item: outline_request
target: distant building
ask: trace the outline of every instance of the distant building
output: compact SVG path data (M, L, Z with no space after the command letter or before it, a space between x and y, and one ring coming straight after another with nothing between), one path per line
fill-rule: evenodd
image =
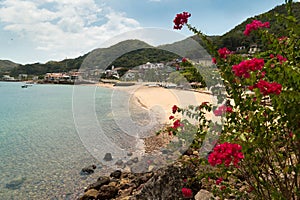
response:
M246 47L244 46L239 46L241 47L237 47L236 50L237 53L244 52L246 51Z
M28 79L28 75L26 74L19 74L18 77L19 80L27 80Z
M139 69L160 69L164 68L164 64L162 63L154 63L146 62L148 63L138 66Z
M3 75L2 80L7 81L14 81L15 80L14 77L10 77L9 75Z
M259 49L257 44L253 44L252 46L251 44L249 51L248 52L249 54L253 54L259 52L260 51L260 47Z
M139 76L139 71L137 70L129 70L122 76L122 80L129 81L131 81L138 80Z
M118 70L114 68L116 67L112 66L111 70L105 70L105 75L107 78L111 77L119 79L120 77L118 73Z

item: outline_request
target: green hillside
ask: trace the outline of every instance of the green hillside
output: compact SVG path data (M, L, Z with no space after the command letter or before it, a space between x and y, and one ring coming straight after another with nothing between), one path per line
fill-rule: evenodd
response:
M170 61L179 57L187 57L192 59L209 58L204 44L197 36L193 36L184 40L169 44L154 47L142 41L136 40L127 40L116 44L110 47L96 49L84 55L74 59L67 59L60 61L50 61L44 64L38 63L22 65L16 64L9 61L0 61L0 75L4 72L10 72L10 76L18 76L18 74L43 75L48 72L65 72L74 69L85 69L92 68L105 69L110 67L113 65L116 67L122 67L128 69L147 62L159 62ZM280 35L284 36L286 32L285 25L275 18L276 13L281 14L286 14L287 10L285 5L281 5L276 7L268 12L249 18L242 23L238 25L232 30L221 36L208 36L218 48L222 47L226 47L233 51L235 51L237 47L244 46L246 47L245 52L249 49L250 45L256 43L263 49L263 44L260 44L260 38L254 37L255 36L245 37L243 34L246 24L250 23L254 18L263 21L269 21L271 25L270 32L275 32ZM292 9L300 28L300 2L293 3Z
M286 25L276 19L275 15L286 15L287 13L286 5L280 5L269 11L265 13L249 18L228 32L221 36L210 37L211 39L218 48L225 47L233 51L235 51L237 47L244 46L248 49L251 44L258 43L260 46L260 38L252 36L248 37L244 36L243 31L245 30L246 24L251 23L252 20L256 19L264 22L269 20L270 24L269 32L278 34L282 36L286 36ZM296 2L298 3L293 3L292 11L296 19L299 26L298 27L300 30L300 2ZM260 47L263 49L263 46Z
M10 73L10 71L14 68L18 67L20 65L18 64L8 60L0 60L0 75L3 76L1 75Z

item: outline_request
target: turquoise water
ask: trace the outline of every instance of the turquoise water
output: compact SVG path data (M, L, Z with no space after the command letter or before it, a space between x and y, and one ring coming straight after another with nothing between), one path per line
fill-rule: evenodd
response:
M14 199L20 200L25 199L76 199L83 191L84 186L94 181L100 175L95 174L88 176L83 176L79 174L80 170L87 165L95 164L99 166L95 172L101 172L99 161L93 157L82 142L75 126L72 109L72 104L73 86L67 85L34 85L25 89L21 87L22 83L14 83L0 82L0 173L0 198L5 200ZM111 91L103 88L97 88L97 92L94 93L96 101L100 105L96 108L96 115L105 116L101 118L103 122L107 121L108 111L107 109ZM89 86L77 86L83 91L95 90L95 87Z

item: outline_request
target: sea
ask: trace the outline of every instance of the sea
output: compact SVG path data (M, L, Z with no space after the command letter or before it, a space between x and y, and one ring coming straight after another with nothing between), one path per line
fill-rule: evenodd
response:
M83 192L85 187L96 181L100 174L110 173L116 159L127 159L128 152L136 152L140 144L139 134L144 134L149 130L140 129L149 123L150 115L143 113L140 107L128 103L128 96L123 92L116 92L112 89L86 85L75 85L34 84L24 88L20 87L25 84L21 82L0 82L0 200L71 199L77 199ZM81 169L92 164L96 165L95 173L88 175L81 174ZM115 159L107 164L103 161L104 154L111 153ZM138 127L133 121L138 120Z

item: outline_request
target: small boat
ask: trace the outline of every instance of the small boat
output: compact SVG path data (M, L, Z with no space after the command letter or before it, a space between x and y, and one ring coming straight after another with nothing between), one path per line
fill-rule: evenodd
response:
M22 85L21 88L27 88L29 86L27 85Z

